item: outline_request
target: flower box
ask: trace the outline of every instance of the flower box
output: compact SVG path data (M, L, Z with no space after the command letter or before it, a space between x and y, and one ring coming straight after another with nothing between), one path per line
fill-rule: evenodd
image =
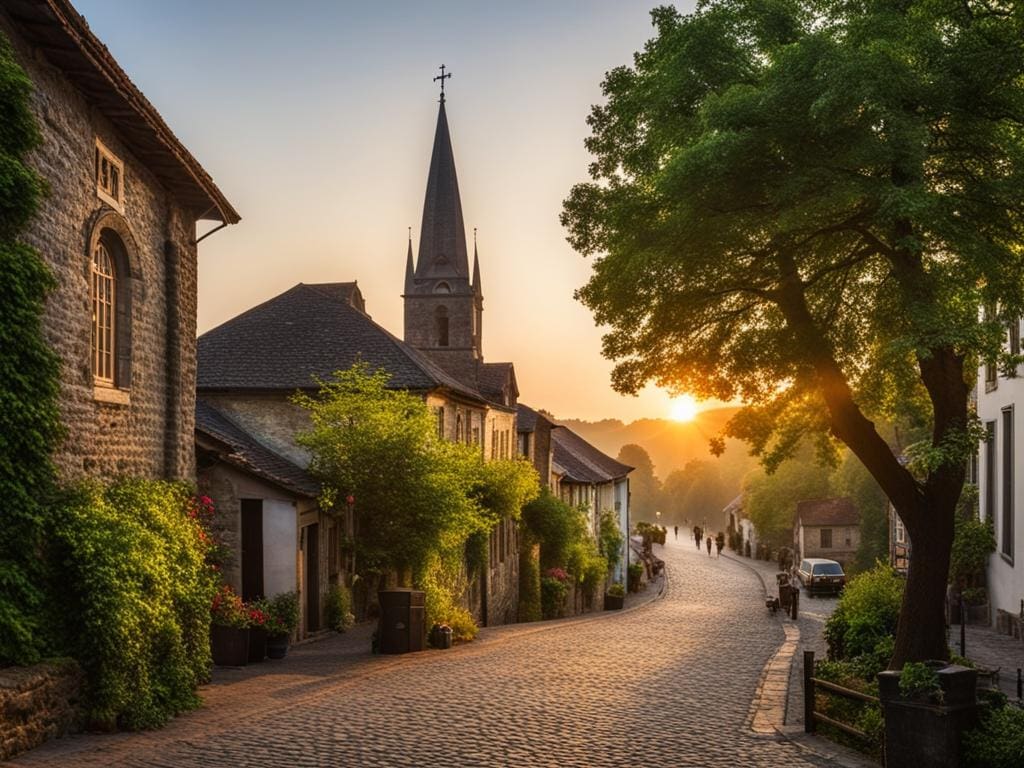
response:
M214 663L219 666L244 666L248 663L249 655L249 629L212 625L211 630L211 650Z

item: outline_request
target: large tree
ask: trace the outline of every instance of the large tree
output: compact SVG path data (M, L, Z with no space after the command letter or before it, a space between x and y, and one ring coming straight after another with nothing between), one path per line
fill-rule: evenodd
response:
M892 663L946 657L943 605L956 503L963 485L965 458L977 443L967 402L978 359L1015 370L1022 357L1004 348L1006 320L1022 314L1024 239L1024 5L1000 0L725 0L701 3L691 16L663 7L652 12L656 33L630 66L613 69L602 83L607 102L594 108L589 119L592 182L574 186L562 216L576 250L596 257L592 278L577 295L609 329L604 354L618 361L612 381L618 390L634 393L646 382L748 405L727 427L772 466L809 438L824 452L834 451L833 439L849 446L891 500L913 538L914 550ZM873 423L906 409L919 411L931 426L929 437L903 462Z
M654 473L654 466L648 453L641 445L631 443L622 446L617 456L618 461L634 468L629 476L630 500L630 514L634 519L655 522L662 505L661 490L661 482Z

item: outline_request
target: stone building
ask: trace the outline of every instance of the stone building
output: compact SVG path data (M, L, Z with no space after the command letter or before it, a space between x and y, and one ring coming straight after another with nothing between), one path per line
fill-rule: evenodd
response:
M837 561L844 566L853 561L860 544L860 514L851 499L846 497L800 501L797 505L794 532L794 547L799 561L805 558L824 558Z
M518 403L516 420L517 430L517 454L529 460L538 473L542 486L552 490L554 481L552 456L553 452L552 431L561 427L541 412L536 411L522 403Z
M43 140L30 159L50 188L23 239L38 250L56 278L56 287L49 297L44 322L48 340L61 359L60 408L67 435L53 459L63 479L102 477L192 478L194 471L193 441L198 221L236 224L239 215L67 0L6 0L0 7L0 33L11 41L15 57L33 82L32 104Z

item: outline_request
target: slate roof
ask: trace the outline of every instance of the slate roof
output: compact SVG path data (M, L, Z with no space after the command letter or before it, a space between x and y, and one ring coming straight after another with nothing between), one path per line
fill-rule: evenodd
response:
M301 284L249 310L200 336L197 345L197 390L295 390L315 387L313 377L327 378L336 371L350 368L358 360L391 373L390 387L424 392L440 388L482 403L485 398L478 392L449 375L422 353L395 337L345 300L337 284Z
M860 515L851 498L844 497L801 501L797 503L797 518L804 526L855 526L860 524Z
M196 403L195 431L205 434L226 445L232 451L221 456L223 461L299 495L315 499L319 495L320 485L307 471L262 444L224 413L200 398Z
M553 460L563 475L563 480L582 483L602 483L625 478L634 468L621 463L601 452L567 427L560 426L552 432Z
M519 394L515 381L513 364L509 362L501 362L499 363L484 363L479 366L477 376L479 390L491 399L504 404L503 396L506 384L511 384L510 396L514 398Z
M518 432L534 432L538 418L544 418L535 410L521 403L517 403L517 412L516 423Z
M204 169L176 137L153 106L135 85L68 0L4 0L3 8L25 37L86 96L88 100L118 128L118 136L175 197L187 205L202 219L218 220L226 224L236 224L241 218Z

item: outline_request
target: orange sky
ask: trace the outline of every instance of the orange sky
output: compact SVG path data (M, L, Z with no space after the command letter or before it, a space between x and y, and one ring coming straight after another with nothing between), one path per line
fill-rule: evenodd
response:
M600 82L606 70L627 62L650 36L649 3L618 0L572 0L508 4L292 2L286 11L271 2L181 0L173 5L80 0L75 4L139 86L208 171L242 215L242 223L214 235L200 245L199 327L202 332L299 282L358 281L373 319L401 336L403 276L407 226L417 238L437 105L433 76L442 61L451 69L447 104L468 237L478 228L484 303L484 350L487 361L514 361L523 401L562 417L631 419L669 415L669 396L650 387L637 398L619 396L609 388L610 363L600 356L600 335L589 312L572 298L573 290L587 281L590 263L571 251L557 217L572 183L585 179L588 157L583 147L589 106L601 99Z

